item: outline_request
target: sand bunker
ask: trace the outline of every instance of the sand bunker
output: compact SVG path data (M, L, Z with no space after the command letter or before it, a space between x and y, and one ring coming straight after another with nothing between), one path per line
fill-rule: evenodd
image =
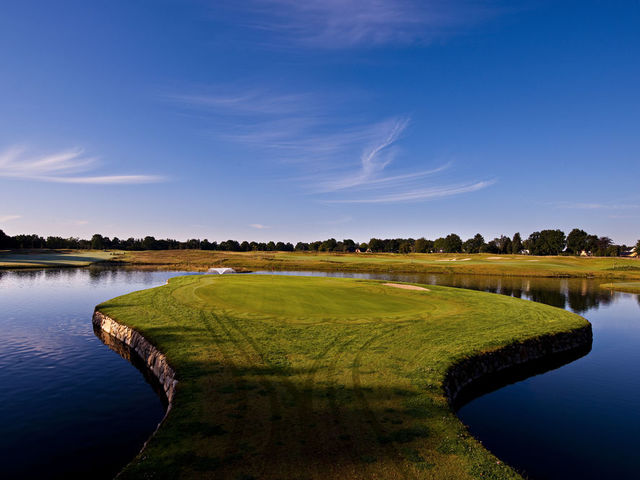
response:
M459 261L468 261L472 259L470 258L466 258L460 259L456 258L453 258L449 259L445 259L435 260L438 262L447 262L454 261L452 262Z
M423 287L412 285L401 284L391 283L385 283L384 286L386 286L403 289L410 290L431 291L428 289Z
M503 257L495 256L491 257L487 257L487 260L498 260L503 259Z

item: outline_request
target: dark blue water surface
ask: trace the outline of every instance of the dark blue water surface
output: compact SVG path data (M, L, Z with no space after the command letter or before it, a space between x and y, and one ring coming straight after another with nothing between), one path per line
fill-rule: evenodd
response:
M0 453L2 478L71 478L110 478L134 457L165 413L162 401L138 370L104 345L94 334L90 319L95 305L114 296L158 285L182 272L152 272L98 269L32 270L28 271L0 271ZM461 407L458 414L473 434L499 457L533 479L562 479L639 478L640 460L635 443L640 428L640 303L638 296L601 290L598 281L582 279L548 279L452 275L399 275L296 272L278 272L288 274L307 274L380 279L456 286L515 296L567 309L583 315L592 322L594 337L591 353L573 362L484 395Z
M72 477L111 478L135 456L164 415L164 408L160 399L138 370L104 345L94 334L91 321L94 306L103 301L128 292L160 285L179 272L132 272L109 270L68 269L33 271L0 271L0 440L1 478L67 478Z

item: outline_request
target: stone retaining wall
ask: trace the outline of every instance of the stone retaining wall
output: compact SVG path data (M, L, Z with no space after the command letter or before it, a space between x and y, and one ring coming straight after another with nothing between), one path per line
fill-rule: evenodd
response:
M458 395L463 389L470 386L474 382L486 377L520 365L552 357L559 354L590 348L592 341L592 329L590 324L584 327L568 332L546 335L516 343L491 351L472 356L455 363L447 372L442 386L451 404L455 402Z
M95 326L125 344L137 353L137 354L148 369L157 379L164 390L168 403L167 414L171 408L177 384L175 372L168 363L164 354L162 353L139 333L133 329L117 322L99 311L95 311L93 317L92 321Z

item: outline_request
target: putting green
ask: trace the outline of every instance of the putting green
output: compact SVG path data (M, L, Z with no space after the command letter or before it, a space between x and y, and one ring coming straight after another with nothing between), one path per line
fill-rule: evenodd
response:
M471 437L450 408L441 386L447 370L459 360L522 340L579 329L589 325L583 318L556 308L499 295L430 285L427 290L407 290L375 281L336 278L244 275L190 276L171 279L168 285L122 296L99 305L98 310L117 321L139 331L166 355L179 381L171 412L145 449L122 473L122 478L327 479L490 478L520 478Z

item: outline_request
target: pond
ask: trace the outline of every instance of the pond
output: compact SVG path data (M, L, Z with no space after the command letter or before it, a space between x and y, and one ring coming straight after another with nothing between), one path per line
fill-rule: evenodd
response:
M90 319L95 305L114 296L165 283L167 279L186 272L158 272L92 268L26 271L0 271L0 381L3 387L0 391L0 458L4 458L3 476L60 478L74 476L110 478L134 457L164 415L164 404L143 375L95 337ZM635 436L640 428L640 306L638 296L599 289L599 281L583 279L550 279L456 275L402 275L295 272L276 272L287 274L329 275L447 285L502 293L568 309L587 317L593 324L594 341L590 354L554 370L508 385L470 401L457 412L470 431L499 457L533 479L574 478L636 477L640 462L635 452Z

